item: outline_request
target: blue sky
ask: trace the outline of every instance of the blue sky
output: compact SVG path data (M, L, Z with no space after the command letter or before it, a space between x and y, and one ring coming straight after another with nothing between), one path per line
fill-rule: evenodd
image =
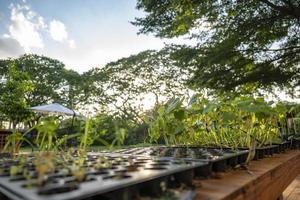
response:
M34 53L43 55L58 59L65 63L67 67L80 72L86 71L94 67L102 67L108 62L137 53L143 50L152 49L158 49L163 48L164 44L176 41L181 42L185 40L162 40L149 35L137 35L138 28L128 23L136 18L145 14L135 9L136 0L0 0L0 58L16 57L24 53Z

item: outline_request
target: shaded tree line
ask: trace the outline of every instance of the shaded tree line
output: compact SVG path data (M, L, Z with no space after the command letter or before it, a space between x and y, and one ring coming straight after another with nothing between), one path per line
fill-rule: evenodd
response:
M186 79L189 75L188 72L180 68L176 67L176 63L171 59L166 49L159 51L149 50L112 62L101 68L94 68L81 74L75 71L67 69L63 63L55 59L32 54L24 55L14 59L8 59L0 60L0 91L1 95L0 100L0 116L2 121L11 121L15 126L22 121L32 127L37 121L39 117L30 112L29 107L56 102L78 111L92 115L90 112L97 115L107 116L107 120L114 117L118 121L124 120L128 122L128 127L139 126L144 124L144 104L150 100L153 106L160 104L166 99L175 95L185 94L189 91L185 84ZM125 123L117 122L123 125L127 123Z

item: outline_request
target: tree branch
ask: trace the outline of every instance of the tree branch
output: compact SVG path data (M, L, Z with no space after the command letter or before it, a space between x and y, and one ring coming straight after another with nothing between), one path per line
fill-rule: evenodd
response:
M259 0L263 3L267 5L273 9L283 14L283 15L290 16L298 20L300 20L300 13L294 11L294 7L291 3L289 6L291 8L288 8L283 6L279 6L274 4L268 0Z
M254 49L256 48L251 49L239 50L236 52L247 52L255 50L256 51L265 51L265 52L269 51L273 52L282 51L300 49L300 46L293 46L285 48L272 49L262 48L258 48Z

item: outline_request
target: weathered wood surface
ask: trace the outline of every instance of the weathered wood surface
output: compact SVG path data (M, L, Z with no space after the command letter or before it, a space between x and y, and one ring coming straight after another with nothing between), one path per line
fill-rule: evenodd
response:
M298 176L288 187L283 193L283 200L299 200L300 198L300 175L298 175Z
M216 178L205 180L195 180L196 190L196 195L195 199L206 200L276 200L296 177L300 172L300 150L291 150L282 154L276 154L271 157L256 161L252 161L248 167L248 171L244 169L235 169L223 174L219 174ZM296 198L300 200L300 196Z

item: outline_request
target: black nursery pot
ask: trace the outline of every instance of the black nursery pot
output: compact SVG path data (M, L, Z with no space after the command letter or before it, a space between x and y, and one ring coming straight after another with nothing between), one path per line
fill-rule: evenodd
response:
M163 177L150 181L146 182L139 185L139 192L141 196L148 196L157 197L161 196L164 192L164 188L162 187L167 187L168 179L168 177Z
M264 158L265 154L265 150L261 148L257 148L255 151L255 153L254 160L258 160Z
M223 160L219 160L212 163L212 170L215 172L222 172L226 171L227 167L227 160L225 159L221 159Z
M229 166L233 168L239 164L238 156L236 156L229 158L227 161L227 166Z
M255 153L254 160L258 160L263 158L266 157L273 156L273 154L280 153L284 151L284 146L280 145L270 145L272 146L267 146L256 148ZM284 143L283 145L285 145Z
M248 156L249 153L248 152L246 153L240 154L238 157L238 164L240 164L241 165L246 163Z
M167 183L168 187L173 188L178 188L180 187L182 183L186 185L187 186L191 187L193 185L193 181L195 172L194 169L192 169L187 171L178 173L175 174L170 176Z
M282 143L277 145L279 146L279 152L282 153L286 152L285 151L284 144Z
M88 199L91 200L95 200L99 199L104 200L112 200L117 199L128 200L135 199L139 196L138 187L134 185L135 186L132 186L121 189L111 192L110 192L103 194L94 196Z
M284 144L284 149L286 150L290 149L292 144L291 145L291 141L286 141L282 144Z
M279 154L281 152L280 149L280 145L273 145L273 153L275 154Z
M273 154L273 147L272 146L268 146L263 148L264 150L264 155L267 156L272 156Z
M295 139L291 141L291 142L292 146L291 144L292 149L300 149L300 140Z
M300 140L296 140L297 146L296 144L296 149L300 149Z
M289 144L291 143L284 141L286 142L284 142L277 144L275 145L277 145L279 149L279 153L283 153L291 146Z
M195 168L195 176L199 178L207 178L211 176L212 174L212 168L213 164L210 162L206 165Z
M191 147L195 149L200 148L206 149L210 152L212 152L216 151L217 154L220 150L221 152L221 154L220 154L218 159L207 160L212 163L212 170L217 172L221 172L224 171L229 168L233 168L238 165L246 162L248 154L248 149L244 148L246 149L233 150L230 148L225 148L211 147L207 148L203 147Z

